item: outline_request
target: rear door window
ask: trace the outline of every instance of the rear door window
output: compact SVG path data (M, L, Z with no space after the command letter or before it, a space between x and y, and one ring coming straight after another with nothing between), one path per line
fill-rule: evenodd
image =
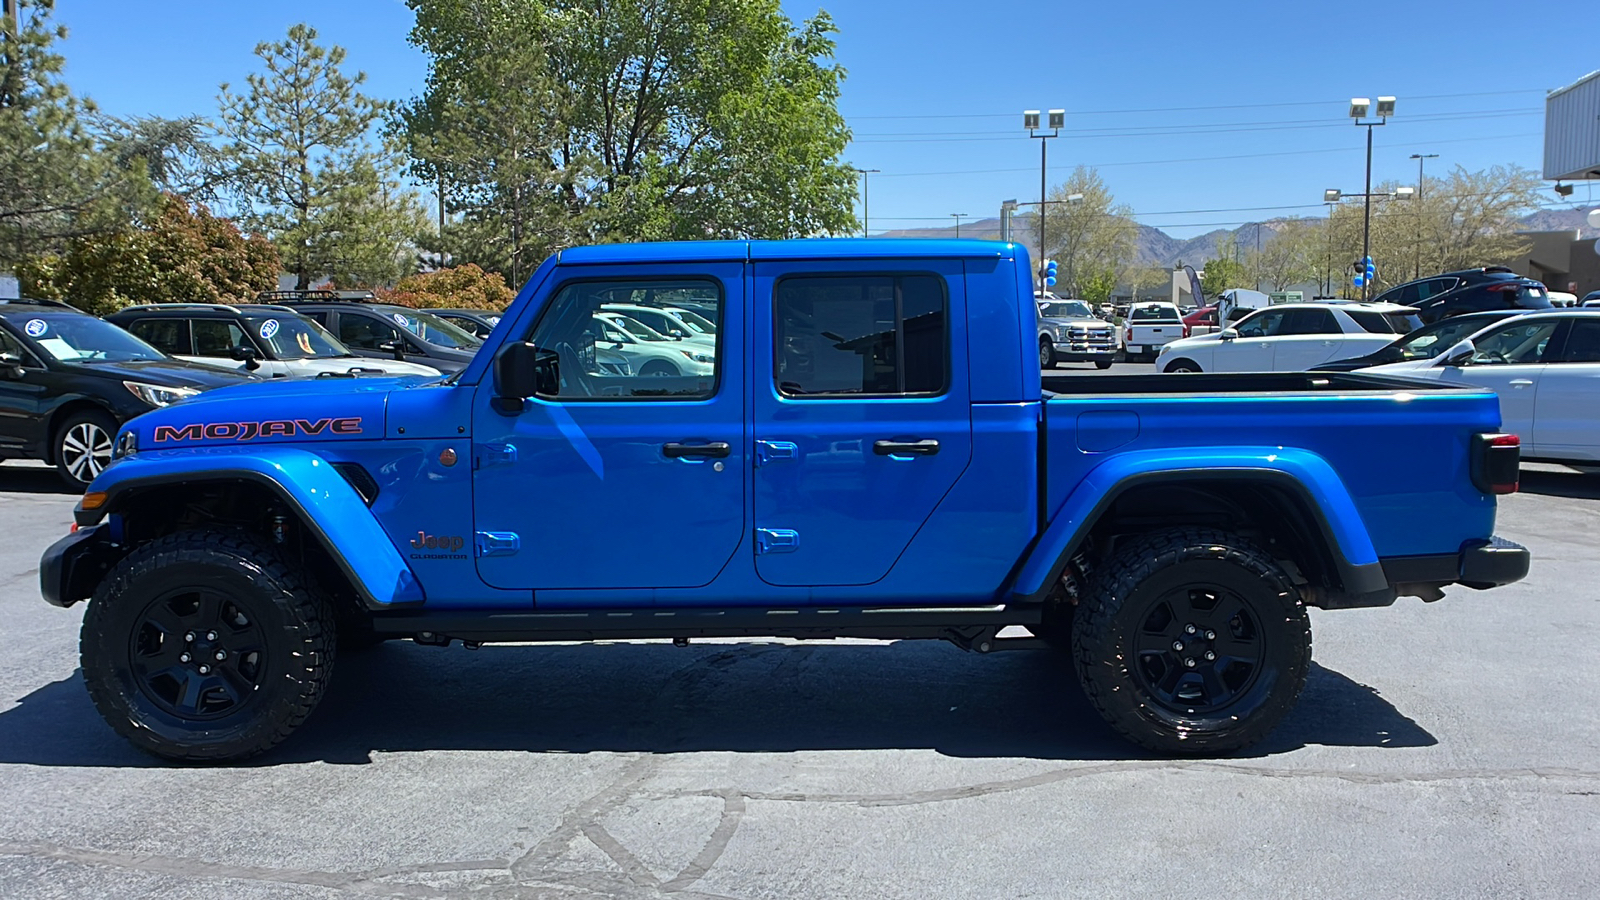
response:
M1569 363L1600 363L1600 318L1586 318L1573 321L1563 349L1556 362Z
M944 280L933 274L896 275L808 275L787 277L778 282L775 292L775 377L780 393L790 397L941 394L947 390L949 379L948 297Z
M372 316L358 313L344 312L338 318L338 339L348 347L369 350L380 350L385 343L402 340L399 330L396 326Z
M194 353L190 336L189 320L180 318L147 318L132 323L127 330L167 355L190 355Z

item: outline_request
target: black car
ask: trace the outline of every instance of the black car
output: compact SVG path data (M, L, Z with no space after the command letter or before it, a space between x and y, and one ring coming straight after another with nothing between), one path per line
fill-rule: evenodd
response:
M1387 302L1416 308L1424 323L1431 323L1446 317L1472 312L1511 309L1548 309L1552 307L1546 287L1541 282L1518 275L1510 269L1502 266L1491 266L1445 273L1404 283L1377 296L1373 302Z
M427 365L447 374L458 372L470 363L482 341L470 333L430 313L407 307L377 302L366 292L310 291L264 291L256 297L259 303L286 305L317 321L354 354L368 358L409 360Z
M258 380L253 376L172 359L119 327L58 301L0 299L0 458L40 459L55 465L68 484L81 490L111 461L115 436L121 423L151 409L173 403L207 389Z
M1374 352L1363 356L1330 362L1314 367L1313 371L1354 371L1372 366L1423 359L1431 359L1480 330L1499 320L1529 311L1520 309L1513 309L1461 314L1449 317L1416 329Z
M421 311L432 314L472 334L480 340L486 340L503 317L501 313L489 310L458 308L429 308Z

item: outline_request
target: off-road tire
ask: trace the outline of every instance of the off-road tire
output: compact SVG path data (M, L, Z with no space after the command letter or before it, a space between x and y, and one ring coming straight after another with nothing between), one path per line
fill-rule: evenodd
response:
M311 714L327 685L334 657L335 619L327 603L311 589L302 574L285 563L272 545L244 533L214 530L173 533L143 545L121 560L94 591L82 624L80 647L83 678L96 708L114 730L142 750L167 759L187 761L233 761L261 753L286 738ZM193 655L205 660L237 638L227 691L241 698L221 711L185 715L163 700L157 686L174 684L175 676L156 683L138 673L138 666L153 667L168 662L166 640L186 640L186 621L201 622L206 597L214 597L226 625L213 632L219 639ZM189 691L190 677L205 685L193 668L184 667L179 698ZM184 619L172 609L186 610L192 601L196 618ZM156 624L155 617L178 623L176 630ZM158 649L155 663L148 648L153 639ZM221 663L212 670L214 681L223 675ZM242 638L231 629L244 627ZM190 647L173 643L173 651Z
M1187 528L1160 531L1127 539L1094 572L1073 621L1073 656L1087 698L1114 730L1135 743L1163 754L1210 755L1237 751L1265 737L1292 708L1305 683L1311 658L1311 629L1299 590L1281 566L1268 554L1238 535L1213 529ZM1188 671L1172 664L1185 691L1196 690L1193 679L1216 672L1219 698L1238 679L1237 693L1219 703L1174 700L1162 695L1151 670L1169 671L1158 653L1147 649L1164 632L1151 626L1169 611L1180 639L1193 642L1207 631L1203 623L1198 636L1183 633L1184 619L1223 614L1236 605L1244 614L1227 621L1247 624L1251 639L1239 639L1237 630L1222 633L1217 664L1202 664ZM1255 661L1248 681L1239 677L1241 662L1223 662L1250 646ZM1193 643L1172 658L1197 658L1210 644ZM1194 611L1212 595L1218 596L1209 613ZM1177 612L1184 603L1194 608Z

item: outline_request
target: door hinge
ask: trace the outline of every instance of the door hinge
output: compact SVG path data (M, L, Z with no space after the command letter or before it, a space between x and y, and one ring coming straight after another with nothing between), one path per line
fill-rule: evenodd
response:
M520 538L518 534L513 532L494 532L478 531L476 535L476 546L479 557L501 556L515 554L520 548Z
M492 466L514 463L518 460L518 452L516 446L510 443L486 443L473 445L475 465L476 470Z
M761 467L772 461L788 459L794 459L798 457L798 448L794 442L757 440L756 444L755 461L755 467Z
M799 548L799 533L791 529L775 529L757 528L755 534L756 554L761 555L771 553L782 553L793 552Z

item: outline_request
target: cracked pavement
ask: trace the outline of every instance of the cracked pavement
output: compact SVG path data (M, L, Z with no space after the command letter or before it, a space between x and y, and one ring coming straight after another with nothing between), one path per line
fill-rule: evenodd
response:
M37 597L38 554L69 525L73 498L56 492L47 469L7 462L0 470L0 636L0 896L11 898L359 898L680 898L1350 897L1592 897L1600 880L1600 715L1588 698L1600 677L1600 479L1555 467L1526 467L1522 494L1503 500L1499 531L1536 554L1528 581L1488 593L1453 587L1437 605L1407 599L1388 609L1313 613L1316 663L1297 711L1263 744L1226 760L1156 759L1114 737L1083 701L1067 662L1044 650L978 656L935 642L644 642L442 649L396 644L339 659L330 693L305 728L272 753L238 767L169 766L130 749L98 719L77 676L76 632L82 611L49 608Z

